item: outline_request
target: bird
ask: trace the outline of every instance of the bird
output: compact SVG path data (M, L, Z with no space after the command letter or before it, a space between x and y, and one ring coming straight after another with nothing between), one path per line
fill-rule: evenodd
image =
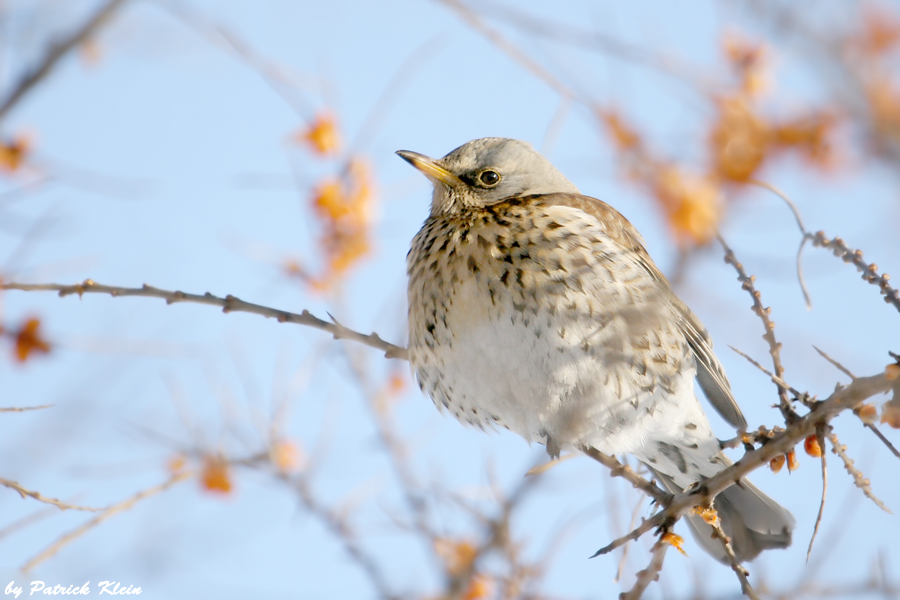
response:
M645 250L642 237L627 219L604 201L585 195L527 142L490 136L468 142L438 160L406 149L396 152L434 184L430 212L407 253L409 360L419 386L440 410L451 413L463 423L485 429L507 428L530 442L543 443L550 457L591 448L610 455L630 454L646 465L668 492L677 494L730 466L694 391L695 378L712 407L736 430L745 431L748 424L736 402L707 330L679 297ZM714 506L739 562L753 560L762 550L789 547L795 522L790 513L745 479L716 496ZM687 515L688 525L704 551L727 564L725 550L700 515Z

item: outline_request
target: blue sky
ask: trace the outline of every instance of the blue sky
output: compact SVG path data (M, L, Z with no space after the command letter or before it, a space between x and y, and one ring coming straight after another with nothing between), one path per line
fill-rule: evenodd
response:
M619 176L609 143L582 101L569 102L438 2L231 2L168 2L234 34L259 57L291 74L296 109L275 92L247 63L155 1L130 4L97 41L99 61L73 55L3 122L3 136L29 131L33 138L32 173L1 179L1 194L44 174L52 179L14 202L0 196L0 271L5 279L70 283L84 280L219 294L295 311L329 312L348 326L405 344L405 253L426 214L430 184L393 153L404 148L439 157L472 138L499 135L527 140L543 151L583 192L607 200L637 225L661 269L672 272L676 249L654 204ZM72 297L6 292L0 298L5 323L38 314L55 350L23 366L0 359L0 406L55 405L49 410L3 415L0 424L0 475L48 495L91 506L112 503L166 479L165 463L177 450L199 445L239 455L259 450L275 406L286 403L285 431L316 458L315 491L326 504L354 506L355 521L397 592L435 593L439 568L391 519L403 506L392 471L378 447L369 406L348 365L359 364L374 387L396 368L371 349L338 344L320 332L203 306L175 305L145 298ZM320 522L299 506L291 491L264 473L244 469L236 477L236 493L214 498L189 481L116 517L70 544L27 576L15 568L87 516L55 512L0 539L0 584L38 579L64 585L113 579L141 587L147 598L371 598L366 579ZM806 311L793 272L799 233L780 201L759 191L736 198L721 229L771 304L791 385L825 397L843 377L813 351L816 344L860 376L878 373L897 339L897 315L851 269L818 250L808 250L805 264L815 309ZM614 578L620 555L586 560L626 525L639 496L586 458L561 463L544 476L512 524L529 557L554 544L543 589L556 597L607 598L623 590ZM866 501L829 453L829 502L809 566L805 555L821 492L818 462L803 455L799 472L757 472L752 479L797 516L795 544L789 551L768 553L750 567L774 588L787 587L812 572L819 583L862 581L880 552L888 565L898 565L897 520ZM317 109L333 108L350 144L372 123L357 148L376 170L378 198L374 251L349 277L339 300L311 293L278 269L288 256L316 265L317 223L308 207L311 189L333 166L287 141ZM656 137L667 157L692 159L699 153L692 127L708 116L709 105L680 79L606 54L539 39L488 19L523 51L591 102L621 106ZM493 484L509 492L545 453L513 436L472 431L439 414L411 383L392 411L418 477L490 511ZM518 3L522 10L613 36L716 75L721 30L760 31L759 24L730 4L711 2L683 5L643 0L636 2ZM860 164L840 175L821 177L788 159L763 174L794 197L810 227L843 236L889 273L900 271L895 173L879 164ZM778 423L771 383L727 346L766 359L761 327L718 249L698 253L677 291L708 326L750 425ZM8 3L15 18L4 21L2 90L43 50L48 32L69 30L95 3L49 1ZM689 558L670 551L661 580L647 597L681 597L700 587L710 594L738 594L735 577L688 541ZM836 430L887 506L900 508L895 459L849 415L836 420ZM801 107L823 91L792 54L778 54L773 106ZM448 536L464 536L475 529L470 519L447 499L434 502ZM44 507L0 492L1 528ZM641 542L631 549L623 586L650 558ZM720 438L730 433L714 418Z

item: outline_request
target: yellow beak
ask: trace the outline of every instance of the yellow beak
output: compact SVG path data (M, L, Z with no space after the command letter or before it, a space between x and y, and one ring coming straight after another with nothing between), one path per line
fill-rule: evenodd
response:
M422 154L410 151L400 150L395 153L405 160L431 180L438 181L450 187L458 187L464 185L464 182L454 174L441 166L433 159Z

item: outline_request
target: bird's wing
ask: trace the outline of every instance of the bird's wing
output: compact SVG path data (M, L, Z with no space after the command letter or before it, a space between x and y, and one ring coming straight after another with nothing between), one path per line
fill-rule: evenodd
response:
M688 342L697 363L697 379L701 388L716 411L730 424L739 430L746 430L747 422L735 400L723 368L714 353L712 341L708 333L695 315L671 290L670 284L653 262L643 245L641 237L627 219L609 205L595 198L578 194L558 193L539 196L539 201L551 205L562 205L581 210L599 220L612 240L627 250L634 252L638 263L667 291L670 305L675 314L678 326Z

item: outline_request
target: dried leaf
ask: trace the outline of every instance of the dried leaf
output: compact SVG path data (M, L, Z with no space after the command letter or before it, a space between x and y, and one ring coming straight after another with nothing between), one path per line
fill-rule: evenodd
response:
M228 463L220 457L209 456L204 458L203 468L201 474L201 484L204 489L211 492L226 495L230 493L233 487L231 477L230 467Z
M175 475L180 473L184 471L187 465L187 458L182 454L180 453L173 456L168 460L166 465L167 469L171 474Z
M294 139L299 142L307 144L314 152L323 156L327 156L336 154L340 151L341 145L341 138L335 117L329 112L319 113L308 127L295 135Z
M40 330L40 320L36 318L30 318L26 322L15 334L15 353L16 357L19 362L25 362L34 352L43 353L49 353L51 348L50 344L41 337Z
M767 90L770 86L767 56L768 50L764 44L752 41L731 32L725 36L723 45L726 57L731 67L738 76L741 82L741 91L748 96L756 96Z
M683 555L687 556L687 554L683 548L684 538L674 533L667 532L661 537L661 541L669 544L677 550Z
M452 577L458 576L468 570L477 556L478 549L470 542L445 538L437 538L434 543L434 549L437 555L443 560L447 573Z
M18 135L12 139L4 142L0 142L0 172L4 172L13 173L20 169L25 162L30 149L30 142L27 136L22 135Z
M653 182L654 194L666 209L669 216L669 223L681 243L705 244L714 237L721 215L721 201L718 187L708 179L684 173L673 166L666 166L659 169Z
M895 398L884 405L882 409L881 423L886 424L895 429L900 429L900 404L895 396Z
M713 162L713 172L722 179L743 183L754 177L766 157L770 139L769 126L753 112L743 97L720 98L717 102L718 116L709 136L710 151Z
M640 136L628 125L624 121L616 112L601 109L596 112L606 126L609 134L614 144L619 151L626 152L634 150L640 147L642 143Z
M301 448L295 443L288 440L282 439L274 441L269 450L269 458L273 465L282 473L286 474L299 470L304 461Z
M697 506L691 510L691 513L702 517L705 522L711 525L714 525L719 521L717 513L715 509L711 507L707 507Z
M488 576L481 574L476 574L471 578L469 586L463 595L461 600L483 600L493 595L493 582Z

